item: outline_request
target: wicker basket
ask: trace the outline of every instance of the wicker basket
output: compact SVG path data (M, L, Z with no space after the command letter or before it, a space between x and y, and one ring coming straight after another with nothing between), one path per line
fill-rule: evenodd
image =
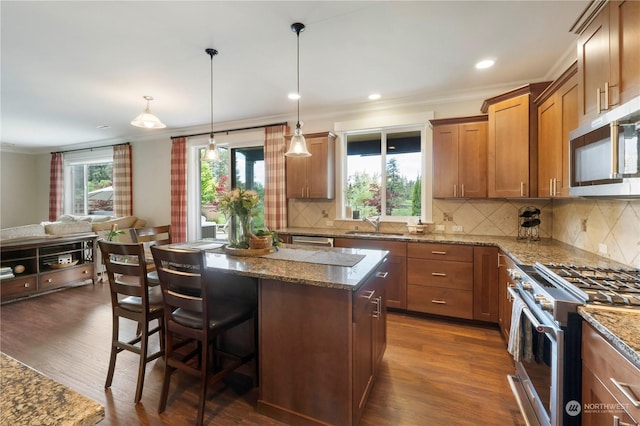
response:
M273 243L273 237L270 235L266 235L264 236L260 236L253 238L249 239L249 245L250 249L265 249L271 247Z

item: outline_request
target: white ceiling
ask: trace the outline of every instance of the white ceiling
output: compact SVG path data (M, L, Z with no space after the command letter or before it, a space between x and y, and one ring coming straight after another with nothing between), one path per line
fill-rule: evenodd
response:
M270 119L295 116L295 103L286 96L296 88L296 37L289 27L296 20L308 26L300 36L301 114L366 106L368 93L381 92L379 103L439 99L511 84L515 85L549 78L550 71L575 47L576 36L568 30L589 2L585 0L561 1L211 1L186 1L4 1L0 1L1 27L1 141L4 148L47 148L112 141L135 140L157 131L135 128L128 123L144 109L143 94L155 97L150 109L167 125L169 132L210 123L210 59L204 50L210 46L221 52L214 59L215 81L215 124L255 118L267 124ZM474 69L475 62L488 56L497 60L493 68L481 71Z

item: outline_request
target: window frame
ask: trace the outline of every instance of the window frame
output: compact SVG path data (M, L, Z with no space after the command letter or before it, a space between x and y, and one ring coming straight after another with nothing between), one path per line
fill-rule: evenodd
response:
M432 223L432 213L433 209L432 192L432 143L431 132L427 132L427 120L422 123L414 124L403 124L371 127L339 131L340 137L338 147L338 160L336 182L336 220L352 221L358 221L362 219L354 219L346 217L346 190L348 181L347 158L347 143L349 135L379 132L381 133L381 169L383 174L381 178L381 192L386 198L386 152L387 134L408 131L420 131L421 139L420 145L421 149L421 220L425 223ZM383 210L381 216L381 221L390 222L400 222L404 223L417 221L415 216L387 216Z
M73 204L74 200L72 176L72 167L81 165L86 166L97 164L109 163L113 164L113 147L109 147L95 148L73 152L63 154L63 214L80 214L73 212ZM84 182L84 187L85 195L89 194L85 171ZM89 215L87 201L85 198L85 212L81 215Z

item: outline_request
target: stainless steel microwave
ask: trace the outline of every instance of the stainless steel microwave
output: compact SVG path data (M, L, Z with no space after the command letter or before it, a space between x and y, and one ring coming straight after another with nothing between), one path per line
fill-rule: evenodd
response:
M595 120L569 133L570 141L570 195L577 196L585 196L631 198L640 197L640 96L602 115Z

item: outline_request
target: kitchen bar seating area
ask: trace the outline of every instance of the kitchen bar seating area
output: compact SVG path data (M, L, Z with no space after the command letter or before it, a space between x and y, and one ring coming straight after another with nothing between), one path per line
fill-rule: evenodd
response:
M435 319L425 319L399 314L389 314L388 343L377 383L373 388L360 425L419 425L432 418L434 424L443 424L454 416L458 425L477 425L477 418L485 418L488 424L505 424L524 425L504 377L511 372L509 357L504 348L504 342L497 330ZM110 303L107 285L80 287L49 295L3 306L3 314L17 322L34 321L42 325L25 331L3 320L1 342L3 351L59 382L104 405L105 417L101 424L123 424L191 426L195 423L199 391L198 382L188 375L173 377L168 406L163 414L157 414L165 365L161 358L149 364L141 404L133 405L138 359L134 354L120 354L112 387L105 391L104 383L108 362L108 346L103 337L110 334ZM203 422L210 425L242 424L260 426L286 424L256 412L258 389L253 386L250 364L209 390ZM477 411L475 418L459 415L469 409ZM59 348L55 357L46 349L54 345ZM135 326L131 324L126 331L135 334ZM69 320L75 309L75 320Z

